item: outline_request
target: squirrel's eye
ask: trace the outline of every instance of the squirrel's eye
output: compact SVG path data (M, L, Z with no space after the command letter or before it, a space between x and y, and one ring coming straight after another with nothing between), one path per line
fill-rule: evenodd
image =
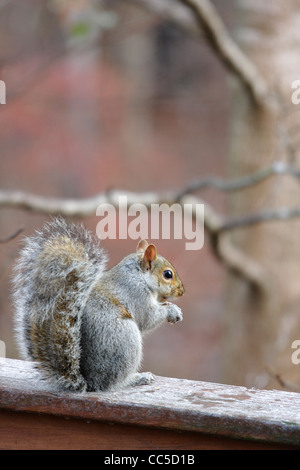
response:
M168 270L163 271L163 276L165 279L169 279L168 280L173 278L173 273L172 271L168 269Z

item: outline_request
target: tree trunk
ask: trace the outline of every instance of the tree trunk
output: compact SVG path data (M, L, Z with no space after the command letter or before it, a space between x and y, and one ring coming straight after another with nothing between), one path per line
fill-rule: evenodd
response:
M224 382L249 386L281 388L270 368L286 380L300 383L299 367L292 362L292 342L300 337L300 220L291 220L282 222L267 222L248 228L236 230L232 233L233 240L242 250L264 267L273 287L270 295L262 296L253 290L249 284L233 275L228 276L226 302ZM238 84L233 87L229 158L229 177L239 176L253 172L278 160L286 162L291 161L300 166L300 152L294 151L290 135L300 109L291 102L292 82L300 77L300 11L298 0L275 0L271 2L237 0L238 29L236 33L236 40L248 56L257 66L275 92L280 94L282 103L278 110L255 107ZM259 211L265 208L294 207L300 204L300 184L289 176L276 176L250 189L246 189L229 197L229 214L235 216Z

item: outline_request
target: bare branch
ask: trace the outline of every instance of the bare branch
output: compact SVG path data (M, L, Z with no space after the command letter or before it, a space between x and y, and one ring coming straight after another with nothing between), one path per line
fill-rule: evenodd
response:
M170 205L176 202L183 207L188 204L195 209L197 203L204 203L198 197L192 196L189 192L211 186L223 191L235 191L250 187L274 175L289 175L300 180L300 171L297 167L280 162L274 162L272 165L250 175L228 181L212 177L204 178L189 185L181 191L135 193L129 191L113 190L100 193L92 197L83 199L70 199L48 198L17 191L0 190L0 207L11 207L24 209L34 212L68 216L83 216L94 215L98 206L102 204L111 204L122 209L128 207L120 207L121 196L126 196L126 202L128 206L139 202L149 208L153 204L166 203ZM300 207L290 208L267 209L260 212L225 219L212 208L209 204L205 201L205 216L203 222L207 234L208 234L213 251L220 261L230 270L247 279L250 283L263 292L270 292L272 282L262 267L234 246L229 235L230 230L246 227L268 221L287 220L300 217ZM195 218L195 213L189 214Z
M148 207L152 203L158 203L169 199L168 193L163 193L159 194L154 192L138 193L127 191L115 190L103 192L89 198L76 199L58 198L49 198L31 194L20 191L6 190L0 190L0 207L10 207L23 209L38 213L44 213L52 215L60 215L77 217L84 216L95 215L97 207L101 204L105 204L109 203L118 206L120 196L126 196L129 205L139 202L144 204Z
M204 31L207 39L213 49L221 60L230 71L234 73L245 86L250 95L256 104L265 106L270 99L270 89L268 84L264 78L259 72L254 63L248 59L248 58L238 46L236 42L232 40L221 18L212 3L208 0L179 0L190 8L195 14L200 26Z
M212 187L225 192L231 192L245 189L253 186L275 175L288 175L294 178L300 182L300 169L293 165L283 162L278 161L273 163L270 167L266 167L252 174L239 178L229 180L213 177L205 177L186 186L183 190L178 193L177 198L179 200L186 194L199 190ZM284 207L273 209L267 209L251 214L247 214L235 217L220 220L215 232L228 232L235 229L246 227L272 221L284 221L300 217L300 205L293 208L289 207Z
M142 203L148 206L152 203L156 203L167 202L171 204L175 202L182 203L183 197L195 191L211 187L224 192L231 192L245 189L253 186L275 175L288 175L300 181L300 169L295 166L284 162L278 161L269 166L261 169L251 174L241 177L228 180L211 176L198 179L187 185L181 191L155 192L138 193L127 191L117 190L105 191L89 198L81 199L69 199L49 198L26 193L21 191L7 190L0 190L0 206L12 207L17 207L35 212L46 213L54 215L61 214L68 216L85 216L94 214L99 204L108 203L116 204L121 194L127 196L129 205L137 202ZM263 212L234 219L226 224L222 222L215 230L230 230L232 223L232 227L244 225L251 225L266 220L285 220L292 217L297 217L299 214L299 208L289 209L267 210Z
M215 251L216 255L227 269L233 273L247 280L258 292L262 293L266 296L270 297L274 291L274 283L263 267L244 253L234 245L228 233L219 232L217 238L217 245Z
M0 243L5 243L17 237L24 229L24 227L21 227L18 229L10 235L4 238L2 238L0 239Z
M188 207L192 208L190 216L195 218L195 214L196 204L203 203L203 201L191 195L185 195L179 201L177 197L177 191L163 192L150 192L138 193L127 191L114 190L101 193L90 198L82 199L64 199L48 198L30 194L19 191L10 191L2 190L0 193L0 207L8 207L25 209L33 212L44 213L53 215L74 216L82 216L95 215L97 207L101 204L110 204L121 209L128 208L120 206L120 196L126 196L126 202L128 206L137 203L143 204L147 207L151 207L151 204L159 204L166 203L170 205L175 202L179 203L183 207ZM220 215L207 203L205 203L205 213L204 220L199 222L203 223L210 240L213 251L221 262L230 270L242 276L266 295L270 289L270 280L268 275L264 271L262 267L258 265L233 245L227 233L221 229L227 224Z
M300 392L300 385L294 383L289 381L282 377L282 375L276 371L271 367L271 366L267 365L265 367L271 377L277 381L281 387L285 388L287 390L294 392Z
M232 218L228 218L219 228L220 232L230 231L234 229L243 228L271 221L284 221L300 217L300 206L293 208L289 208L283 207L271 210L272 209L267 209L253 214L249 214Z
M269 85L264 78L259 72L255 65L243 52L231 37L219 14L213 5L209 0L179 0L175 2L170 0L130 0L134 3L143 6L148 10L173 21L192 35L198 37L204 36L219 58L224 64L245 86L251 97L256 104L265 106L272 102ZM192 13L190 16L182 7L182 5L186 6Z
M261 169L254 173L237 178L231 179L223 179L212 176L201 178L192 182L179 192L177 196L179 200L183 195L191 193L195 191L210 188L214 188L221 191L228 192L232 192L245 189L253 186L275 175L289 175L300 181L300 169L288 163L278 161L269 166Z

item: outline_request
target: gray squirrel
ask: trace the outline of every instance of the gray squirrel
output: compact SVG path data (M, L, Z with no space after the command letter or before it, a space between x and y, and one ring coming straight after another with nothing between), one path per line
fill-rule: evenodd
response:
M34 236L26 239L15 268L13 297L16 311L16 332L21 354L24 359L34 361L43 378L60 390L81 392L89 391L113 390L126 386L133 386L151 383L155 377L149 372L138 373L142 357L142 338L144 334L154 329L166 321L173 323L183 320L181 309L166 299L175 299L184 294L184 287L175 269L169 261L157 254L156 246L144 240L139 241L136 252L125 257L116 265L106 272L107 256L96 237L79 224L67 224L63 218L55 218Z

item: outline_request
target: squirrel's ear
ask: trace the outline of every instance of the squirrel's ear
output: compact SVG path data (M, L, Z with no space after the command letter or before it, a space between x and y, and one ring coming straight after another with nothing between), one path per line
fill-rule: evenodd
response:
M140 240L137 246L136 251L137 252L145 252L145 251L148 246L148 242L145 240Z
M143 261L147 269L149 269L151 266L152 261L154 261L157 257L157 251L155 245L151 244L147 246L147 247L144 254Z

